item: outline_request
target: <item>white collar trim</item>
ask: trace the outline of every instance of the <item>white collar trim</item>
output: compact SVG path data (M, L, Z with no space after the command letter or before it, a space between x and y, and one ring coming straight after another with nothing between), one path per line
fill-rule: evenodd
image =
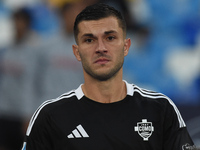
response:
M79 101L84 95L83 91L82 90L82 85L84 84L81 84L75 91L76 96ZM127 81L123 80L125 82L127 90L127 95L133 96L134 92L132 84L129 84Z
M82 87L83 84L81 84L75 91L76 96L79 101L84 95L84 94L81 87Z
M123 81L125 82L127 90L127 95L133 96L134 92L133 85L124 80Z

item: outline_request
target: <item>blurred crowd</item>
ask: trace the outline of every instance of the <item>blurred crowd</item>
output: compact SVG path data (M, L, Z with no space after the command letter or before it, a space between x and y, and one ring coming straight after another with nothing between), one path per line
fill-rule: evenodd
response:
M185 105L200 105L200 0L166 0L162 1L158 0L28 0L18 0L17 2L13 0L1 0L0 3L0 150L7 150L20 149L28 122L31 116L38 106L46 100L58 97L62 94L78 87L83 81L82 68L80 63L74 58L71 45L75 43L73 35L73 25L76 15L84 8L88 5L99 2L103 2L113 6L122 12L125 17L127 23L128 31L127 37L132 38L132 43L129 54L125 59L124 68L124 79L141 87L161 92L170 97L176 104Z

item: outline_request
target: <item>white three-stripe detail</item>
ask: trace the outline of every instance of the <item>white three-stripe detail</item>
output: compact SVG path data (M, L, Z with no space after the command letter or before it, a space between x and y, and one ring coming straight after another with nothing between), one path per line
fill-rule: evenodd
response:
M83 125L79 125L76 127L77 128L73 130L71 135L70 133L67 137L70 138L79 138L84 137L85 138L90 136L86 133L86 132L82 126Z
M62 98L67 98L71 97L75 95L75 93L72 93L72 94L65 96L64 96L60 98L49 100L48 100L41 104L37 110L36 110L31 119L29 123L28 129L27 130L26 134L28 137L32 129L34 123L39 114L42 109L43 108L47 105L51 103L53 103L57 101L64 99Z
M135 89L134 90L142 95L142 96L152 98L165 98L167 101L168 99L168 101L173 107L177 115L179 123L179 127L182 128L182 127L186 127L186 125L178 109L171 99L166 96L165 96L161 94L162 95L156 95L160 93L150 93L147 91L145 91L139 88L136 86L135 87L138 88L138 89ZM137 90L139 89L140 89L141 90Z

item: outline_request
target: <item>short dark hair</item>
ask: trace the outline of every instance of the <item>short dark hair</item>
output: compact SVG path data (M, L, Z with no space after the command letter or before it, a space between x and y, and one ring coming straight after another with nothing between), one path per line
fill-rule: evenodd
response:
M112 16L117 18L118 20L119 25L123 30L123 31L126 36L126 23L124 18L120 12L113 7L110 6L103 3L99 3L92 5L88 6L78 14L75 20L74 27L74 36L77 43L77 37L79 32L78 25L81 21L90 20L97 20Z

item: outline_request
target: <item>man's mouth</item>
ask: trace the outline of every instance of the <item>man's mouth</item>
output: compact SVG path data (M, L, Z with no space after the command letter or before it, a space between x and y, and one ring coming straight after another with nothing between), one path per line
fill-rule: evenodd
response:
M109 62L109 60L105 58L100 58L96 60L95 63L100 64L105 64Z

